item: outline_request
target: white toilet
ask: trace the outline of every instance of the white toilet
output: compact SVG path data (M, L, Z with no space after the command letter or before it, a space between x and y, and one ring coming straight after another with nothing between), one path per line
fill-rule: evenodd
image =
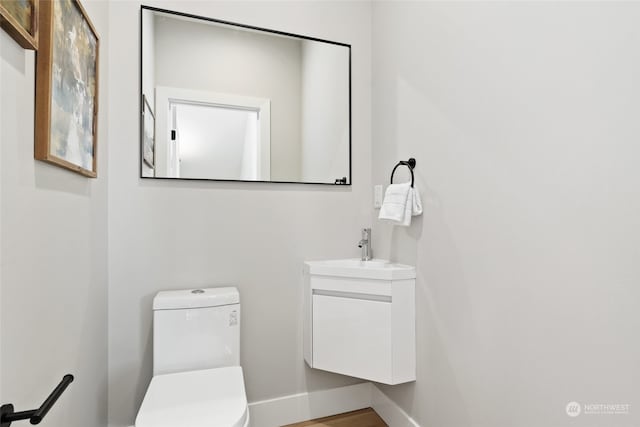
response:
M153 300L154 321L153 376L135 421L135 427L247 427L249 423L249 414L244 385L243 372L240 366L240 307L238 290L233 287L159 292Z

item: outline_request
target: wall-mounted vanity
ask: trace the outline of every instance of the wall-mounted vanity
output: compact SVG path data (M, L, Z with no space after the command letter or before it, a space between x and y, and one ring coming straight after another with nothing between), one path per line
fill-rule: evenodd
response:
M415 281L416 273L414 267L381 260L363 261L356 259L309 261L304 263L303 340L304 359L310 367L387 384L398 384L416 380L415 331Z
M141 6L141 144L140 177L156 178L337 184L351 184L351 148L350 45L342 43L270 30L177 12Z

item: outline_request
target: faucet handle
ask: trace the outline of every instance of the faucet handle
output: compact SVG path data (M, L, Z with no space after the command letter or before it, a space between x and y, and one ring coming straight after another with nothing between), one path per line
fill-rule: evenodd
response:
M362 239L364 240L368 240L371 234L371 228L363 228L362 231Z

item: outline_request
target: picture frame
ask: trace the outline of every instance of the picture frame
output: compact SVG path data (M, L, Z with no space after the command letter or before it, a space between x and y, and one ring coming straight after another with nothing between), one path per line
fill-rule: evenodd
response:
M30 50L38 50L38 42L39 0L0 0L0 25L22 48Z
M146 165L151 168L155 168L155 115L146 95L143 94L143 109L142 113L143 117L143 127L142 131L143 145L143 160Z
M35 141L34 159L45 161L91 178L97 178L97 137L99 73L99 37L86 12L78 0L42 0L39 5L39 45L36 63Z

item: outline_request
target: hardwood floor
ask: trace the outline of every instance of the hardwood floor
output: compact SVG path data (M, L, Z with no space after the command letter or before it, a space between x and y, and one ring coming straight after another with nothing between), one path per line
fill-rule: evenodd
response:
M284 427L388 427L387 425L372 408L368 408L360 410L346 413L324 418L289 425Z

